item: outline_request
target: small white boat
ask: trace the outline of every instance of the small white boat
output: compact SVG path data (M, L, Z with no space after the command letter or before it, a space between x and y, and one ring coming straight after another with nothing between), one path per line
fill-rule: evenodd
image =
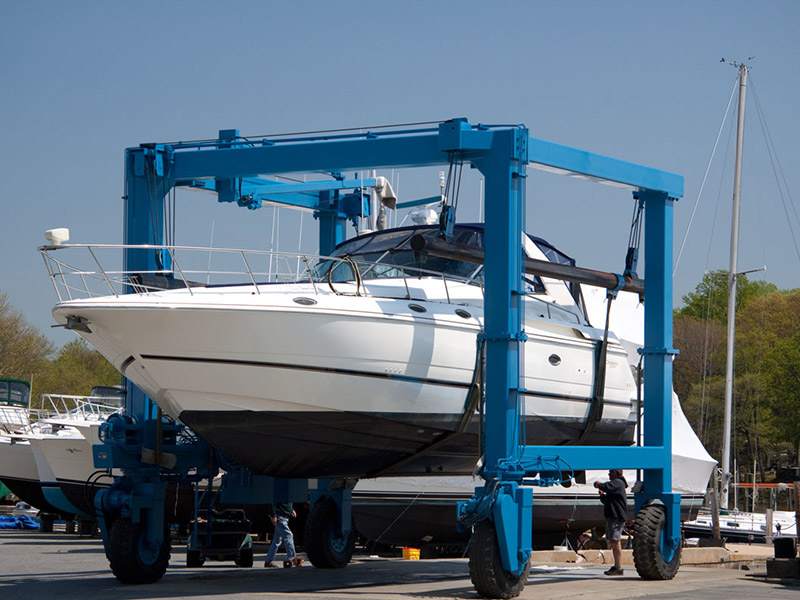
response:
M45 408L35 413L36 420L32 420L27 401L24 408L15 406L16 414L11 418L6 414L0 442L0 479L19 497L45 512L70 516L78 514L91 514L91 496L87 495L90 477L95 472L90 444L99 442L97 435L98 428L107 416L122 409L121 387L96 386L89 397L46 394L42 396ZM64 474L65 483L63 487L57 473ZM83 434L79 428L87 428ZM107 479L105 485L111 484Z
M31 446L26 436L34 431L30 417L30 384L24 381L4 378L0 380L0 479L18 498L38 509L50 513L58 513L59 509L48 502L43 494L36 463Z
M258 473L279 477L360 477L381 474L469 474L478 460L478 405L473 402L480 368L478 336L483 326L482 265L429 256L426 263L409 245L413 235L437 236L436 227L424 226L379 231L352 239L339 246L333 256L313 261L297 256L299 275L289 282L273 282L253 265L274 258L269 252L230 251L245 260L244 283L216 285L189 283L190 278L206 279L186 265L191 249L168 248L174 267L170 273L137 274L82 268L72 271L54 255L74 245L42 248L57 290L74 273L79 283L95 275L106 288L106 295L76 299L75 280L52 312L57 321L80 334L172 417L180 420L234 460ZM594 392L596 355L604 331L589 324L575 287L558 280L529 276L524 300L525 360L521 370L527 439L540 443L631 444L636 423L636 386L625 349L612 333L609 338L602 416L596 423L589 419ZM542 240L525 236L522 244L528 257L567 263L575 262ZM461 225L454 230L459 243L482 249L483 226ZM146 287L154 281L164 290Z
M119 386L96 386L88 397L50 394L43 395L43 402L53 408L48 416L40 419L38 430L28 437L36 461L39 478L45 496L54 504L62 504L73 507L78 512L88 516L94 513L93 498L97 489L110 486L113 476L121 473L108 473L94 467L92 445L100 443L99 428L110 415L122 411L124 402L124 390ZM69 504L64 504L63 497Z
M719 518L720 536L728 542L735 543L765 542L768 532L766 514L733 510L720 510ZM703 508L695 519L683 523L684 534L686 538L712 538L712 518L711 511L707 508ZM770 534L772 538L783 537L797 537L797 525L794 512L774 510L772 516L772 526Z

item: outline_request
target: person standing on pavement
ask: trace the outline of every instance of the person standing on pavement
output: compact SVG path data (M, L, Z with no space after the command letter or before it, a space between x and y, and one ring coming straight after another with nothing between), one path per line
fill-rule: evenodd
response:
M303 559L296 556L296 553L292 533L288 521L290 517L296 517L296 514L291 503L269 504L269 515L274 526L274 533L270 547L266 556L264 566L267 568L277 568L279 565L273 561L280 545L283 543L287 557L283 564L284 567L298 567L302 565Z
M621 536L627 514L627 496L626 489L628 485L621 469L612 469L608 471L609 481L602 483L595 480L594 485L599 491L600 499L604 506L604 516L606 520L606 536L610 543L614 559L614 566L603 573L607 576L621 576L624 572L621 565L622 559Z

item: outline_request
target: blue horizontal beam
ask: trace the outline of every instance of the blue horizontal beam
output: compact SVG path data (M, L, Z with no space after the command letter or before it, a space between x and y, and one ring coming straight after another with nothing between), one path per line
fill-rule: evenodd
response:
M534 138L530 138L528 147L529 161L542 167L600 182L607 182L637 190L647 190L665 193L668 197L676 199L681 198L684 192L684 181L682 176L672 173L557 144Z
M242 196L257 194L260 200L267 202L314 210L330 210L320 207L319 195L311 193L293 193L281 186L288 185L295 185L261 179L245 178L241 187ZM218 193L216 179L195 179L193 180L182 180L176 181L176 187L185 187L214 193ZM228 201L233 202L237 198L229 195Z
M604 446L599 447L585 446L525 446L520 463L527 469L532 465L544 464L544 470L552 466L556 459L574 469L662 469L671 464L671 453L659 446L630 447Z
M177 181L202 177L229 178L297 172L328 172L370 168L397 168L431 166L445 164L448 160L448 153L439 149L439 134L434 134L408 137L305 143L259 147L235 148L195 151L178 151L173 154L174 163L173 176Z
M256 187L252 188L252 192L260 194L264 193L271 194L298 193L304 193L364 188L374 188L378 183L377 178L365 178L359 179L322 181L279 183L280 185Z

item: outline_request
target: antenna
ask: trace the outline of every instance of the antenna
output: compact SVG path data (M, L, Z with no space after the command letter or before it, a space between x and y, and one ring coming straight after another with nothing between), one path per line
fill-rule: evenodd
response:
M728 60L723 57L720 62L726 63L737 68L744 66L745 68L749 68L745 62L741 62L736 61ZM748 63L756 58L755 56L751 56L746 58Z

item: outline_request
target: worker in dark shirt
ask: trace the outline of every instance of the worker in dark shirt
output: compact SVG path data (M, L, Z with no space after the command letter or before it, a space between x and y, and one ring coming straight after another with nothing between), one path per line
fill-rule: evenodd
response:
M291 503L278 503L269 505L269 515L275 528L273 538L265 560L265 567L270 568L275 568L279 566L273 561L281 543L283 543L286 551L287 559L283 562L284 567L297 567L302 565L303 559L296 556L292 533L289 527L288 518L297 516Z
M604 516L606 520L606 536L610 543L614 558L614 566L603 573L608 576L620 576L624 574L621 565L622 554L621 541L621 535L627 515L627 496L626 489L628 485L621 469L610 469L609 474L609 481L602 483L595 480L594 485L599 491L600 499L604 506Z

